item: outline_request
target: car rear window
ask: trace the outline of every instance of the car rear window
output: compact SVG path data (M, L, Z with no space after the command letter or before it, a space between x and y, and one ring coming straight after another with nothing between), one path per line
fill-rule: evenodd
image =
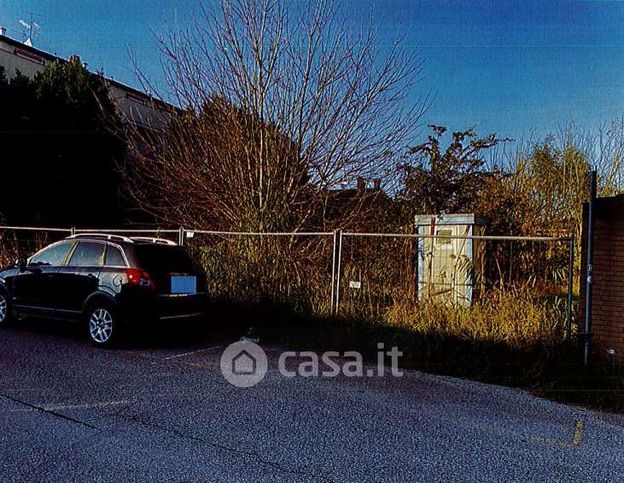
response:
M124 258L121 252L118 248L108 245L106 250L105 261L105 266L110 267L125 267L126 263Z
M140 267L150 273L193 273L197 270L196 265L192 258L183 248L176 246L147 244L136 246L136 254Z

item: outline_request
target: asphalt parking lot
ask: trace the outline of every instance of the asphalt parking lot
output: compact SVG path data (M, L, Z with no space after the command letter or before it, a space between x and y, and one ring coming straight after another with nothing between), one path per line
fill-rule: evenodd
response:
M43 322L28 322L0 332L0 479L4 481L205 481L424 481L463 480L618 481L624 473L624 425L619 418L546 401L516 390L407 371L402 378L284 378L274 367L280 348L264 346L270 361L266 378L254 388L238 388L225 381L219 369L220 354L233 337L222 334L174 338L164 335L146 343L113 350L94 350L73 328L52 326Z

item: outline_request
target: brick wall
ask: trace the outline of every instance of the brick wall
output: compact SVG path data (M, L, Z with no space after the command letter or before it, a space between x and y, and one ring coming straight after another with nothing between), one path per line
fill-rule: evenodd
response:
M594 218L595 222L593 260L592 336L594 354L600 357L606 357L608 349L615 349L617 359L624 360L624 196L596 199ZM584 206L584 220L582 245L579 323L583 328L584 316L587 255L586 251L587 229L587 206Z

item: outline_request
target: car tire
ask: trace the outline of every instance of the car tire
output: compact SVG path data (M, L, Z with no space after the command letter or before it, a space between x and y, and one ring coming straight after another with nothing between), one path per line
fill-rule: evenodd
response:
M12 315L12 311L8 295L4 291L0 291L0 328L6 327L10 325L13 319Z
M100 302L96 302L90 306L86 313L86 321L87 335L93 346L105 348L114 346L119 339L119 319L118 314L114 307L110 304Z

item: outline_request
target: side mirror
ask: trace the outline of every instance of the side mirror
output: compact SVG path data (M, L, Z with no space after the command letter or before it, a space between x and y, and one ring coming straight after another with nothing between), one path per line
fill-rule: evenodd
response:
M17 260L16 264L20 271L20 272L24 272L26 270L27 264L27 259L24 257L19 257Z

